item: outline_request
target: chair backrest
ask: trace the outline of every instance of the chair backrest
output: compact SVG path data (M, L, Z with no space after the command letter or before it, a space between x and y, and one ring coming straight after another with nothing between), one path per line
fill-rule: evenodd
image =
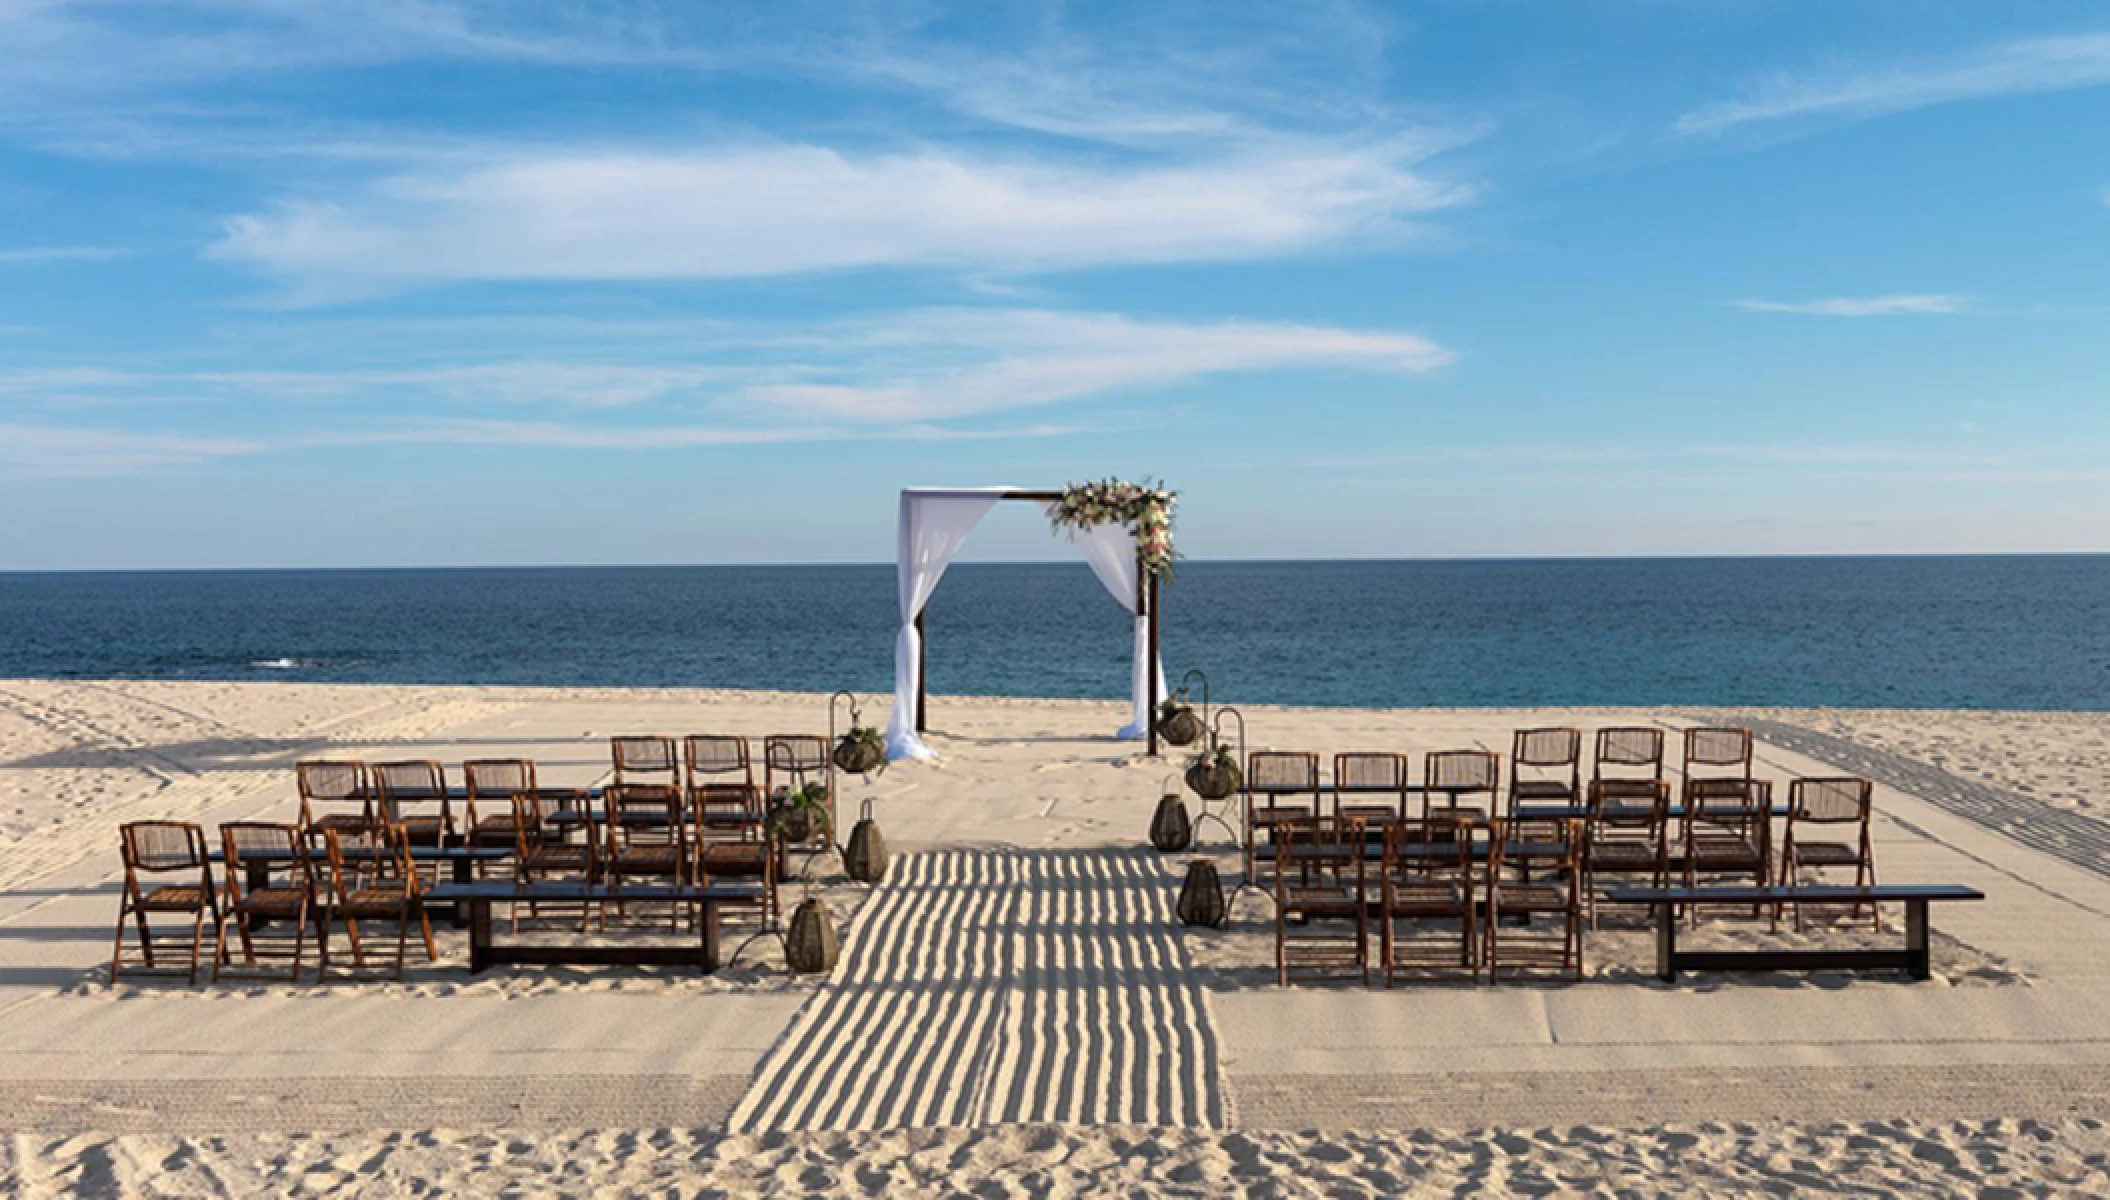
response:
M295 764L299 793L303 801L363 801L369 794L366 766L363 762L315 760Z
M1490 836L1489 862L1487 877L1491 886L1499 887L1507 863L1523 848L1521 843L1529 843L1528 862L1535 871L1576 877L1581 855L1583 823L1575 819L1513 821L1499 818L1493 824Z
M1249 754L1245 780L1247 791L1256 794L1287 794L1310 793L1316 796L1319 790L1319 761L1317 753L1294 751L1254 751Z
M1472 877L1472 838L1458 836L1456 824L1424 818L1388 823L1384 830L1382 873L1388 883L1408 882L1433 877L1463 880Z
M1336 792L1366 792L1389 793L1403 792L1409 782L1405 755L1392 752L1346 752L1335 754L1333 761L1333 785Z
M1642 776L1648 779L1661 780L1663 767L1663 730L1651 727L1614 727L1597 730L1594 759L1593 778L1599 779ZM1607 767L1618 768L1608 773Z
M1794 778L1789 787L1789 822L1795 823L1844 824L1868 824L1872 811L1873 781L1855 777Z
M1428 752L1424 760L1424 786L1454 793L1494 793L1499 789L1500 756L1492 751L1472 749Z
M683 750L691 788L707 784L733 782L749 785L753 784L753 770L748 739L740 735L690 735L684 739ZM706 776L736 776L738 781L698 778Z
M192 823L163 820L146 820L125 823L120 828L122 862L128 872L163 873L182 871L203 871L209 861L202 827Z
M1684 758L1685 772L1688 779L1700 774L1717 777L1751 778L1753 758L1753 736L1747 728L1694 727L1684 731ZM1731 768L1731 771L1705 770L1707 768Z
M830 760L828 742L824 736L777 734L768 736L765 741L765 766L771 772L787 772L798 775L826 771Z
M679 788L664 784L625 783L611 785L604 790L605 821L609 828L609 840L615 844L680 842L684 840L682 795Z
M483 759L463 762L462 768L469 800L502 801L521 793L534 791L537 785L534 762L524 759Z
M1552 768L1579 767L1581 747L1581 731L1573 728L1518 729L1513 736L1512 762L1514 767Z
M671 737L652 735L621 735L610 738L614 783L647 782L678 783L681 762L676 741Z
M1276 891L1279 897L1286 889L1293 874L1297 883L1324 882L1361 884L1369 875L1366 860L1367 826L1360 817L1307 816L1285 819L1276 826Z
M443 765L433 760L407 760L402 761L370 764L369 775L375 797L382 799L438 799L447 795Z
M308 848L298 827L290 824L262 822L224 822L219 827L227 889L236 899L242 895L253 872L259 870L267 876L282 875L292 886L309 886L312 882Z
M338 902L355 892L393 892L406 901L420 894L420 880L414 864L407 828L399 822L385 822L378 825L356 829L327 828L322 830L331 891Z

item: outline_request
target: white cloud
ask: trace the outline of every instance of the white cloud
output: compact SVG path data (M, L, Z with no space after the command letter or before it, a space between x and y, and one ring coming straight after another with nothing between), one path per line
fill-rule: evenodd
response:
M1400 237L1412 216L1464 203L1471 191L1422 176L1413 167L1436 147L1413 139L1343 145L1299 138L1186 163L1135 164L1037 161L934 148L904 153L847 153L814 144L717 148L688 155L551 153L496 164L396 175L338 200L289 200L269 212L233 218L211 254L259 268L310 300L454 281L707 279L770 276L865 267L916 267L990 272L1028 272L1111 265L1253 258L1313 249L1354 236Z
M258 453L267 447L254 439L196 437L187 435L89 428L0 423L0 473L29 477L96 476L127 474L142 470Z
M957 419L1006 410L1046 406L1083 398L1153 390L1230 373L1273 370L1341 368L1404 374L1431 371L1454 360L1453 352L1418 334L1255 322L1191 323L1139 321L1120 316L1025 310L949 310L910 315L842 330L845 345L864 345L867 357L856 370L813 369L797 382L758 384L744 393L756 400L834 419L881 422ZM912 359L900 367L871 361L889 351Z
M1898 294L1872 297L1837 297L1795 302L1784 302L1749 299L1734 302L1737 307L1752 311L1816 316L1859 317L1895 315L1952 315L1965 311L1966 305L1962 297L1946 294Z
M1886 66L1864 66L1810 74L1779 73L1762 79L1741 97L1708 105L1683 115L1675 124L1680 134L1708 136L1748 124L1814 117L1868 117L1968 99L2066 90L2110 84L2110 33L2087 33L2016 40L1946 57Z
M1418 333L1253 321L1185 322L1057 310L946 308L807 324L647 322L645 332L619 324L570 326L576 350L598 359L556 357L396 367L171 370L58 367L0 370L0 395L22 403L257 402L428 411L432 405L589 408L706 407L742 416L782 410L864 427L958 420L990 413L1128 396L1242 372L1341 369L1394 374L1429 372L1454 360L1453 351ZM401 322L386 324L390 340L410 345L449 340L446 323L422 336ZM269 355L267 346L238 340L234 351L246 359ZM532 325L554 339L566 325Z
M0 248L0 263L21 263L25 264L70 261L103 261L128 256L131 250L123 247L85 245L57 245L24 247Z

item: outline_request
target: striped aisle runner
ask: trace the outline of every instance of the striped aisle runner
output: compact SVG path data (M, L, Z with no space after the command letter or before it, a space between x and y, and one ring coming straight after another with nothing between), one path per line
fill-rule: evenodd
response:
M1223 1128L1225 1115L1216 1040L1201 990L1191 982L1171 913L1172 888L1155 858L1141 852L946 850L901 856L861 916L835 977L806 1005L762 1063L755 1082L728 1122L731 1131L847 1130L1003 1123L1125 1123Z

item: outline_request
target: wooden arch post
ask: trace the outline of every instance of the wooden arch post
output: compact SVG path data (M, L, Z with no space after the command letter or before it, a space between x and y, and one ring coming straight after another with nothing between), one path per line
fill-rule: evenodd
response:
M1160 756L1156 715L1161 698L1158 694L1159 674L1157 667L1160 655L1159 582L1155 574L1148 571L1139 550L1138 557L1138 610L1148 616L1148 659L1145 666L1147 705L1145 714L1149 757ZM924 611L918 611L913 623L918 636L917 691L915 711L915 730L919 735L927 731L927 638ZM999 499L1053 504L1062 498L1062 492L1050 491L1009 490L1003 493Z

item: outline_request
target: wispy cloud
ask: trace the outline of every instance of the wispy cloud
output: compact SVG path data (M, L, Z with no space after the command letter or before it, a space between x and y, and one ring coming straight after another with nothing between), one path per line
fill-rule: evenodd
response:
M1676 121L1676 131L1686 135L1712 136L1743 125L1822 117L1869 117L1957 101L2005 95L2042 93L2110 84L2110 33L2080 33L2009 41L1941 57L1894 64L1865 64L1805 73L1780 72L1760 79L1740 96L1691 110Z
M434 404L503 408L630 409L648 406L714 409L734 415L777 412L871 426L959 420L994 413L1100 400L1123 401L1224 375L1268 371L1348 370L1400 375L1425 373L1453 362L1456 352L1417 332L1255 321L1183 322L1092 312L1009 308L941 308L805 323L670 322L640 331L618 324L532 324L546 340L569 336L573 355L407 366L288 369L237 367L175 370L61 366L0 370L0 396L21 404L220 402L430 411ZM424 352L416 330L397 321L390 336ZM245 360L271 353L263 344L243 341L233 351Z
M1964 297L1948 294L1895 294L1869 297L1838 297L1789 302L1749 299L1734 301L1735 306L1751 311L1834 317L1862 317L1896 315L1952 315L1967 311Z
M291 199L266 212L235 217L210 253L281 279L297 299L315 301L447 282L489 280L626 280L741 278L872 267L914 267L1004 273L1129 264L1254 258L1322 247L1353 235L1402 239L1412 234L1412 217L1465 203L1472 190L1426 177L1415 166L1440 147L1408 137L1372 145L1295 140L1185 163L1050 161L935 148L909 153L848 153L817 145L757 145L680 155L555 153L457 170L400 174L334 201Z
M102 261L125 257L131 253L130 248L113 246L79 245L54 245L56 246L0 247L0 264L28 264L73 261Z
M278 431L256 442L142 442L135 457L92 455L93 437L72 450L43 439L32 458L80 460L98 472L151 467L205 455L350 444L458 444L626 449L754 445L819 441L1043 438L1134 421L1145 397L1239 373L1342 370L1403 376L1436 370L1454 359L1455 352L1418 333L1253 321L1181 322L1099 313L1007 308L915 310L857 319L799 323L671 322L645 332L590 323L541 326L553 339L563 330L580 356L339 369L39 367L0 371L0 399L16 412L66 413L208 404L249 428ZM647 365L586 357L594 340L612 338L626 356L684 354L684 359ZM997 413L1060 409L1062 419L991 427ZM257 343L237 341L231 353L245 359L269 353ZM412 354L424 351L413 330L403 330Z
M0 423L0 473L18 477L108 476L258 453L267 447L256 439L201 437L169 433L8 423Z

